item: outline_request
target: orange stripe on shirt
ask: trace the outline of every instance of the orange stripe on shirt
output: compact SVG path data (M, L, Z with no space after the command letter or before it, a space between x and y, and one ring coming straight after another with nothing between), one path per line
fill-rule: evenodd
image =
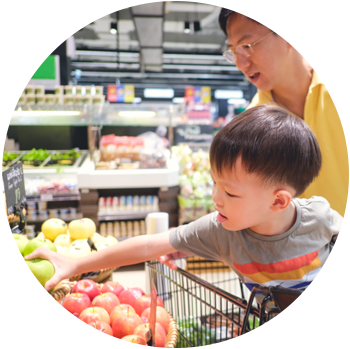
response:
M301 279L308 273L313 270L317 269L322 263L317 256L311 264L292 271L282 273L278 273L260 272L252 274L248 274L242 273L242 274L250 279L255 282L262 284L274 280L296 280Z
M315 251L306 255L279 262L267 264L261 264L256 262L244 264L238 264L234 263L234 267L243 274L252 274L265 272L266 273L283 273L295 270L297 270L306 266L311 265L315 259L318 255L318 251Z

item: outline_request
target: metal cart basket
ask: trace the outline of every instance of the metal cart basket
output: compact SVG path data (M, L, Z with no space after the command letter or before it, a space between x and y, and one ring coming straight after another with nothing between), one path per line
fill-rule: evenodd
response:
M165 307L177 322L178 332L177 348L182 348L207 345L228 340L252 330L269 320L288 306L300 295L302 291L275 287L254 287L247 301L248 291L240 281L238 277L228 266L221 262L210 261L197 257L188 257L186 261L186 269L179 268L175 271L170 269L165 265L155 261L148 262L149 273L157 273L156 288L159 296L163 301ZM260 295L260 302L256 301L256 294Z

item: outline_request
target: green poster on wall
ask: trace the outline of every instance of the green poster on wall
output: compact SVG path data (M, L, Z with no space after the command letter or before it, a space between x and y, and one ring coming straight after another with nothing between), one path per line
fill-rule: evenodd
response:
M56 71L55 56L51 55L47 57L47 58L41 65L38 69L34 74L32 78L37 80L40 79L56 80Z

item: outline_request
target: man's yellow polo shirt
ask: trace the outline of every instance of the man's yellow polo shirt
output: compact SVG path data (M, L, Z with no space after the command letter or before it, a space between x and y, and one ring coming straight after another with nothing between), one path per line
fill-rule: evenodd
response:
M304 192L301 196L303 198L309 198L315 195L324 197L328 200L332 208L344 216L348 192L349 176L349 171L348 158L345 137L339 116L332 100L324 85L316 73L314 72L311 84L306 99L304 114L304 120L309 126L316 136L319 143L322 155L322 167L319 175ZM274 104L271 92L258 91L248 108L262 104Z

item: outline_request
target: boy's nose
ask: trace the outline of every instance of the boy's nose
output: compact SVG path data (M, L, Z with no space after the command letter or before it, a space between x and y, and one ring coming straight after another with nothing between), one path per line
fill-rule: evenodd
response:
M243 71L250 67L252 62L251 62L250 58L240 54L237 54L237 57L235 61L236 65L239 70Z

